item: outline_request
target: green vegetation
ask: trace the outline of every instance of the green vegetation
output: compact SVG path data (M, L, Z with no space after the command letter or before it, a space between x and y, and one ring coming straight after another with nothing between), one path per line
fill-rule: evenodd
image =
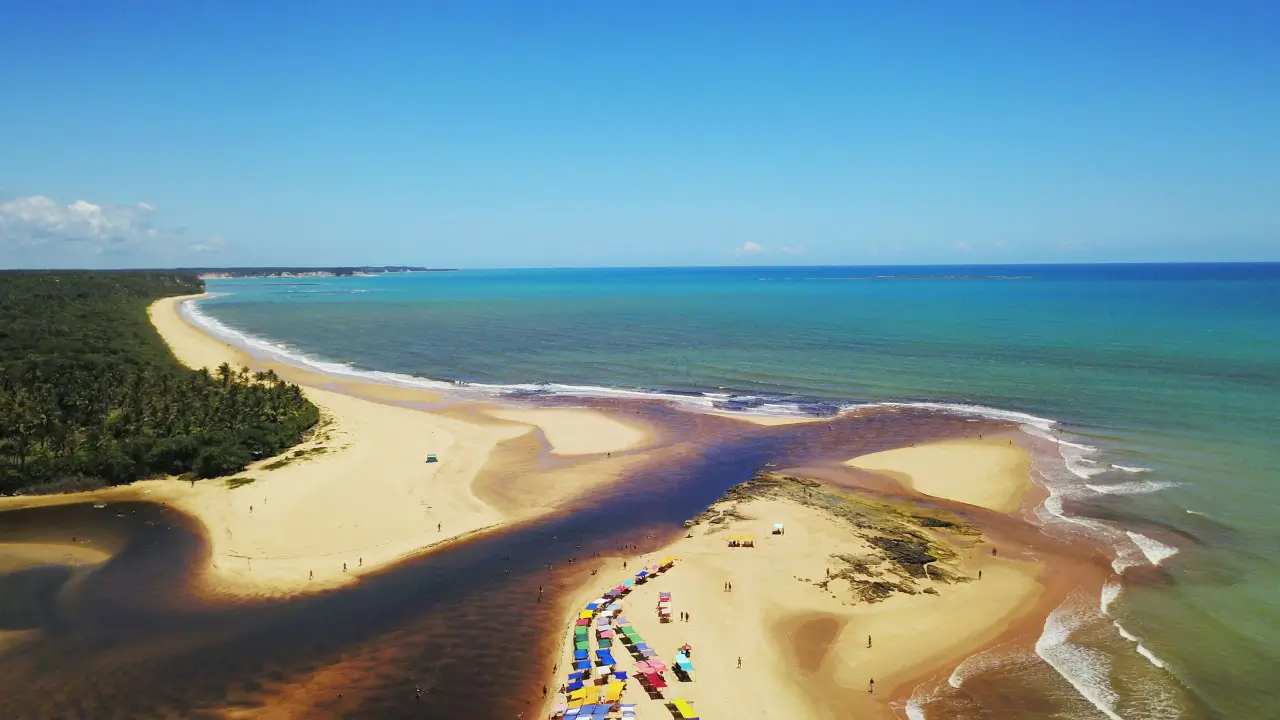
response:
M162 474L214 477L238 472L255 459L272 456L300 442L319 417L318 409L305 399L298 387L281 381L273 372L253 373L223 365L214 372L192 371L179 364L149 322L146 308L158 298L202 292L204 283L192 274L169 272L0 272L0 492L69 490L125 482Z
M329 448L324 446L316 446L297 450L287 455L262 466L263 470L275 470L287 466L296 460L305 460L328 452Z
M256 482L256 478L240 476L229 478L225 481L226 486L231 489L236 489Z

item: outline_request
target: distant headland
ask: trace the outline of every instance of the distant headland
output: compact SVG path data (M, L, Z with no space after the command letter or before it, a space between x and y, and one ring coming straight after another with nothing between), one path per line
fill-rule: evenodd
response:
M393 273L428 272L452 272L455 268L433 268L410 266L360 266L358 267L251 267L229 268L179 268L183 271L194 273L205 279L248 278L257 278L276 277L283 278L316 277L369 276Z

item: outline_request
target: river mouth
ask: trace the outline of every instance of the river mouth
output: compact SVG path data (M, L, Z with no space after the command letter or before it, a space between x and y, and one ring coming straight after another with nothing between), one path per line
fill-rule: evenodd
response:
M567 597L625 543L653 549L683 531L682 523L762 468L814 465L911 443L1011 428L923 411L893 411L776 428L744 428L739 422L651 407L643 411L681 442L681 449L629 473L623 480L549 516L462 541L403 562L342 589L294 598L228 601L202 598L194 589L208 551L200 526L164 505L142 502L73 505L8 511L0 515L0 543L77 542L112 550L112 557L75 581L45 569L20 607L0 605L0 626L35 631L37 636L0 652L0 717L248 717L267 707L286 715L314 717L532 717L557 647Z

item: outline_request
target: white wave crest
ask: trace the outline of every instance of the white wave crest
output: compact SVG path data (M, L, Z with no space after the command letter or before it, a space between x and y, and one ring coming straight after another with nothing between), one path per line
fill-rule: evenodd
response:
M1137 532L1127 531L1128 536L1152 565L1160 565L1163 561L1179 553L1178 549Z
M1115 495L1131 495L1152 493L1177 486L1173 482L1154 480L1137 480L1133 481L1111 484L1086 484L1086 487L1099 493Z
M1116 577L1111 577L1104 584L1101 591L1100 597L1099 608L1102 615L1109 615L1109 609L1119 597L1123 590L1123 583Z
M1130 473L1141 473L1152 472L1151 468L1131 466L1125 466L1117 464L1113 464L1111 467L1115 469Z
M1017 411L972 404L933 402L874 402L847 406L850 411L862 408L914 408L934 410L956 415L978 417L986 419L1011 422L1036 428L1043 432L1047 433L1059 423L1057 421ZM1051 434L1039 435L1050 440L1060 441Z
M1070 634L1098 617L1080 591L1075 591L1046 618L1044 629L1035 646L1036 653L1075 688L1077 692L1111 720L1122 720L1114 709L1119 697L1109 682L1110 660L1103 652L1069 643Z
M1139 638L1131 633L1121 625L1118 621L1114 621L1113 624L1121 636L1127 640L1135 644L1135 651L1144 657L1156 667L1162 669L1168 669L1167 664L1142 644Z

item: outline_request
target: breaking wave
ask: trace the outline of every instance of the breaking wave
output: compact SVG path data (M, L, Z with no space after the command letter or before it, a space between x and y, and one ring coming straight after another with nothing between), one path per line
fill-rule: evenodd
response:
M1137 532L1127 531L1128 536L1152 565L1159 565L1165 560L1180 552L1177 548L1166 544Z
M1086 487L1099 493L1118 495L1129 495L1153 493L1176 486L1173 482L1153 480L1138 480L1134 481L1111 484L1086 484Z
M1069 642L1071 634L1097 618L1083 594L1077 590L1047 617L1042 634L1035 644L1036 653L1075 688L1077 692L1111 720L1122 720L1114 710L1119 697L1109 683L1110 659L1105 653Z

